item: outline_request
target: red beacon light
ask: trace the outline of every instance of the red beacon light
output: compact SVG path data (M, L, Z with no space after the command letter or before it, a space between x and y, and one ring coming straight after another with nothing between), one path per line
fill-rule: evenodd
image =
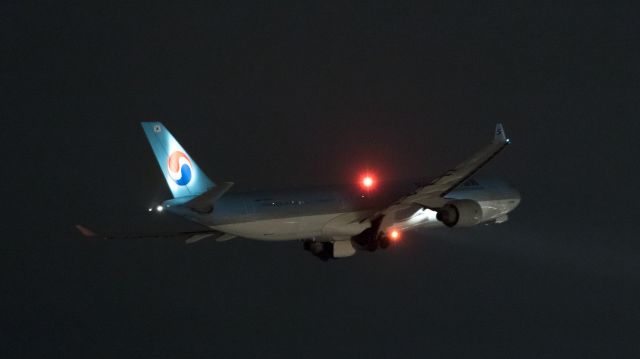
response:
M373 184L373 178L369 176L367 176L363 178L362 183L364 187L370 188Z
M373 175L367 174L362 177L360 181L360 185L363 189L367 191L372 190L376 183L374 176L373 178Z

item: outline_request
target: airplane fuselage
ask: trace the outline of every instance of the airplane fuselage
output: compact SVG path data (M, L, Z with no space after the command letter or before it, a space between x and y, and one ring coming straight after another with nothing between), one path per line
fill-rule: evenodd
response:
M418 183L411 181L400 182L382 183L368 191L355 185L316 187L305 189L274 191L257 191L227 194L216 202L212 212L205 214L199 214L181 206L167 207L168 210L195 222L219 231L250 239L275 241L282 240L312 239L320 241L330 241L335 238L356 236L372 224L365 220L391 204L403 195L410 193L418 187ZM464 199L476 201L482 209L482 223L506 221L507 214L520 203L519 193L502 181L491 179L479 179L465 182L446 195L448 199ZM398 229L408 229L416 227L432 227L444 225L436 217L436 211L416 207L405 219L397 224Z

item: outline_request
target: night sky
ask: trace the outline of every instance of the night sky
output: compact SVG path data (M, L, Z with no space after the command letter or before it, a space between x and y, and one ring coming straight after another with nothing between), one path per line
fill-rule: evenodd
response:
M322 2L272 6L265 2L162 5L155 2L137 4L4 1L0 6L0 114L4 169L2 234L0 244L0 357L210 357L360 358L365 357L486 357L533 358L640 357L640 241L637 234L640 89L640 7L632 2L496 1L336 4ZM205 241L186 246L179 238L109 241L79 237L72 226L78 222L102 232L152 232L200 228L170 215L148 216L146 208L170 196L138 122L162 120L214 181L235 181L234 191L351 182L363 168L374 169L383 179L438 175L490 141L495 123L502 122L513 143L481 172L503 178L522 192L523 202L504 225L455 230L416 231L394 248L325 263L304 252L299 242Z

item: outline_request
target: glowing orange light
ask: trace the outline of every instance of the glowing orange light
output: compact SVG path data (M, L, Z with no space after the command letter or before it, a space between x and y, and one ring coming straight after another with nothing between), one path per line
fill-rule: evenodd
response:
M362 183L365 187L371 187L373 184L373 179L369 176L367 176L363 178Z
M400 232L397 230L394 229L390 231L389 234L390 239L395 241L400 239Z

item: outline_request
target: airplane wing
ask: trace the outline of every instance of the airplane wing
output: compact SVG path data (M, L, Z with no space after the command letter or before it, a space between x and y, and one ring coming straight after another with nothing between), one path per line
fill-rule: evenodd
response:
M91 238L112 239L146 239L169 238L186 238L185 243L188 244L194 243L205 238L213 237L218 241L226 241L234 238L237 236L214 230L192 231L179 232L157 233L125 234L98 234L84 226L80 225L75 225L76 229L85 237Z
M428 184L420 187L413 193L400 199L383 211L384 218L381 224L381 230L385 230L397 220L412 214L417 210L421 208L437 209L445 205L447 201L444 197L457 186L469 178L507 146L510 142L506 135L502 124L498 123L495 130L494 137L492 142L452 169L447 171L442 175L436 178Z
M432 181L427 185L421 187L412 194L402 199L402 203L416 203L429 208L436 208L442 206L446 201L443 197L461 183L469 178L507 146L511 142L507 138L502 125L497 123L493 141L489 144L477 152L471 157Z

